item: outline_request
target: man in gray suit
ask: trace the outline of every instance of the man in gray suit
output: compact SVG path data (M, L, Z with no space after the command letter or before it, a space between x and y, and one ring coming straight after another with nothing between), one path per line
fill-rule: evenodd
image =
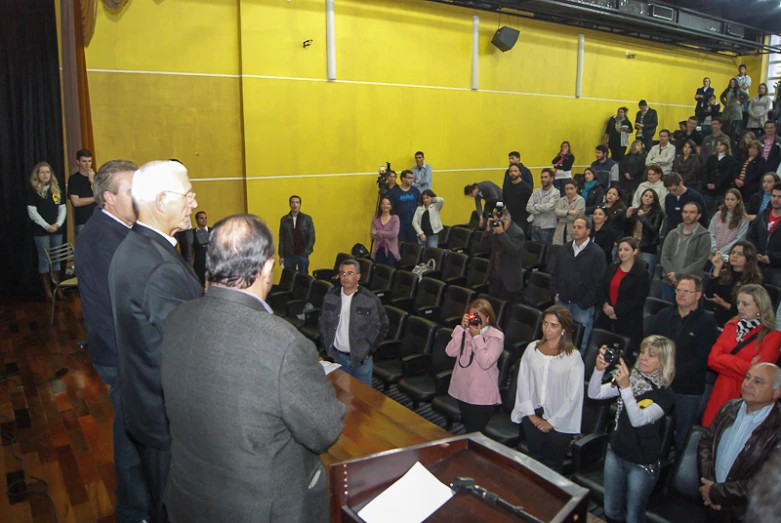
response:
M511 305L518 296L522 288L522 253L525 237L521 228L513 222L510 213L504 208L498 206L492 216L487 220L486 229L490 234L483 237L483 248L491 247L491 271L489 277L489 293L493 296L508 301Z
M344 407L319 365L316 348L289 323L274 315L265 300L272 283L275 250L272 234L265 223L253 215L236 215L217 222L211 232L207 262L211 285L204 297L185 303L172 312L163 324L164 343L161 376L171 434L171 472L164 499L173 522L208 522L318 522L330 520L326 471L318 456L337 440L343 428Z
M485 215L491 215L497 202L501 201L502 197L502 190L496 183L489 181L483 181L465 186L464 191L465 196L474 198L476 210L479 222L479 229L485 225ZM483 209L482 201L485 201L485 208Z

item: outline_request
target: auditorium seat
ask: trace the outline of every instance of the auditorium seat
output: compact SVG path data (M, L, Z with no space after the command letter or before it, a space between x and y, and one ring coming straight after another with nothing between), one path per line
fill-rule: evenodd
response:
M650 498L646 512L647 520L653 523L676 523L680 522L693 523L705 523L707 519L707 514L704 508L699 488L701 484L698 466L698 446L701 438L707 429L700 426L695 426L691 430L682 453L678 458L672 470L672 475L665 492Z
M431 260L434 260L434 271L441 271L443 266L443 262L445 257L446 251L443 249L435 248L431 248L427 247L424 251L418 263L427 263Z
M457 401L448 394L436 396L431 402L432 408L435 412L440 414L445 418L447 431L451 429L453 424L462 421L460 410ZM507 351L503 351L497 362L499 373L498 382L500 391L506 387L507 381L510 373L511 361L510 355Z
M490 261L483 258L471 258L468 263L468 266L465 286L474 290L478 293L488 293L488 280L490 273Z
M489 233L485 231L474 231L470 238L468 246L468 254L472 257L479 257L488 258L490 255L491 249L491 245L489 242L485 248L483 245L483 239L487 237Z
M526 286L522 292L522 296L524 303L543 311L554 303L553 297L551 294L551 275L534 269L529 276Z
M468 265L468 256L465 254L446 251L443 263L433 274L429 273L427 276L443 281L449 285L453 285L466 286L466 272Z
M305 274L297 273L294 278L294 282L290 291L281 291L267 296L266 302L274 311L278 315L284 315L287 311L287 303L298 300L308 300L311 290L315 278Z
M521 304L515 304L511 307L505 327L505 341L504 348L509 351L515 360L520 359L528 344L541 338L541 331L542 311L529 306Z
M419 263L425 248L416 242L398 242L400 258L397 265L399 269L408 271L415 267Z
M438 247L444 249L448 249L449 238L451 229L451 226L445 225L442 230L438 234Z
M339 267L343 261L352 258L352 254L341 252L337 254L333 269L329 269L325 268L319 269L314 270L312 274L315 279L321 280L325 280L329 281L333 279L338 280Z
M627 365L631 368L631 365L628 360L630 347L630 339L612 332L600 329L593 329L583 358L585 367L585 379L587 384L594 371L595 366L600 347L604 345L610 347L617 345Z
M502 402L492 416L484 432L486 436L510 448L514 448L520 443L523 438L523 433L520 424L514 423L511 419L511 414L516 402L517 385L517 381L520 365L519 361L513 367L508 385L502 392Z
M282 268L280 279L278 283L273 285L268 294L270 295L279 292L283 292L290 291L291 289L297 272L293 269L287 268Z
M572 476L573 481L588 489L596 502L600 504L604 502L604 458L610 436L607 432L598 434L592 434L580 439L573 444L572 448L575 471ZM660 456L668 456L673 441L674 425L673 417L669 415L663 418L659 426L660 434ZM665 469L666 465L662 462L661 469Z
M451 227L450 236L448 244L448 248L452 251L457 252L464 252L468 250L469 244L473 231L467 228L461 227Z
M477 299L484 299L490 303L496 316L496 325L506 334L505 326L510 308L510 304L506 300L502 300L496 297L494 297L486 293L482 293L477 296Z
M417 309L417 315L434 321L443 327L454 328L461 323L464 313L465 315L474 296L474 290L456 286L448 286L445 290L443 299L440 306L435 306Z
M647 337L650 328L657 314L662 310L673 305L673 303L654 297L649 296L645 299L643 313L644 332Z
M436 324L422 318L412 316L407 318L403 334L399 340L381 344L374 356L373 374L383 382L385 391L387 391L390 385L398 382L402 377L402 359L414 354L426 354L430 352L437 328Z
M526 240L524 243L522 251L522 267L530 272L534 269L540 269L544 267L544 263L546 248L546 244L541 242L531 241Z
M360 266L361 274L359 283L362 285L369 285L373 277L373 271L375 266L374 261L368 258L358 258L357 260Z
M417 285L417 291L414 297L405 299L393 300L392 305L398 307L414 314L418 314L421 310L421 316L426 318L433 317L434 311L430 308L440 306L443 298L446 285L441 281L430 278L421 278Z
M573 337L573 343L579 350L582 345L583 339L585 335L585 326L577 322L573 322L575 327L575 334Z
M304 324L311 325L316 327L319 319L319 313L321 309L325 295L333 288L332 284L326 281L320 280L313 280L308 298L304 299L288 301L284 318L298 328ZM306 309L309 304L312 308Z
M396 270L392 267L382 264L375 264L373 268L371 281L365 286L370 290L374 292L380 299L385 292L390 293Z
M428 403L438 395L447 394L456 358L448 356L445 350L451 338L453 329L447 328L439 328L436 334L431 354L417 354L409 356L402 360L402 372L404 377L398 382L398 390L411 399L413 403L413 410L416 410L421 402Z
M765 284L764 287L768 293L771 300L772 306L772 310L774 311L778 310L779 302L781 299L781 288L777 287L777 286Z
M414 297L417 291L418 283L418 277L410 272L397 270L394 275L393 282L390 292L377 293L383 304L389 304L395 306L400 301Z

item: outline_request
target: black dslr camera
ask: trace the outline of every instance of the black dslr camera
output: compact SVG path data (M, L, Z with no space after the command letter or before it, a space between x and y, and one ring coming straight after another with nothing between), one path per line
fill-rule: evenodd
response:
M490 226L492 228L501 226L504 215L503 211L504 207L503 202L497 202L494 209L490 222Z
M388 192L387 177L388 174L391 170L391 166L390 162L386 162L386 166L381 166L379 170L379 174L376 183L381 193L385 193Z
M618 343L614 343L611 347L606 347L605 351L603 355L603 359L610 365L614 365L618 363L621 357L621 353L620 348Z
M473 310L470 314L467 315L467 320L469 325L472 326L479 327L482 323L481 317L479 315L477 310Z

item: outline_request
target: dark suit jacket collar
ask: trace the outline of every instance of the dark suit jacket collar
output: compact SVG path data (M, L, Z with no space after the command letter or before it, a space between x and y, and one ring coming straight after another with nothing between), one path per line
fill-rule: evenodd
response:
M147 227L136 222L132 228L133 231L141 235L146 237L162 246L177 256L179 256L179 254L175 247L164 237L159 233Z
M263 312L268 312L264 307L260 300L243 292L222 286L211 284L206 294L207 297L229 301L241 305Z
M93 215L91 219L95 220L100 223L104 226L117 231L121 231L123 235L126 235L130 229L110 216L100 208L96 207L94 210Z

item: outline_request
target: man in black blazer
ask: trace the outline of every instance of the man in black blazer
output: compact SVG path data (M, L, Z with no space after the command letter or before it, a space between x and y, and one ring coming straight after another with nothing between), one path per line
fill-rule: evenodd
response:
M109 272L109 289L116 332L120 388L126 429L139 452L146 485L151 500L149 522L167 522L162 503L162 495L170 464L170 440L160 379L162 322L177 305L204 295L201 283L176 250L173 234L189 225L189 217L197 204L185 167L177 161L152 161L140 167L134 175L131 191L139 218L113 257Z
M636 115L635 124L635 128L637 131L637 139L642 141L644 145L647 154L653 145L653 138L656 132L658 125L658 116L656 110L650 108L645 100L640 100L638 104L639 110Z
M254 215L236 215L217 222L213 229L207 257L211 284L205 296L178 306L163 323L163 354L161 377L171 435L172 466L164 501L173 522L321 522L330 520L327 475L319 456L337 440L343 428L344 405L339 401L319 362L316 347L289 323L274 315L265 300L272 283L274 263L274 241L268 226Z
M118 521L142 521L148 517L148 502L138 452L126 435L120 391L118 384L117 351L108 282L109 266L116 250L128 234L136 218L131 195L132 178L137 166L131 162L120 160L113 160L103 164L94 177L93 186L94 196L97 206L77 238L75 248L75 264L83 310L88 351L94 368L109 389L108 395L114 409L113 434L114 458L117 486L116 491L117 499L115 511Z
M502 216L500 220L497 215L501 208L497 208L496 212L486 221L486 231L491 233L483 236L482 247L491 249L491 271L489 277L489 293L493 296L513 303L520 293L522 288L522 254L525 237L521 228L512 221L512 217L505 207L501 210ZM495 226L491 225L495 218L499 223Z

